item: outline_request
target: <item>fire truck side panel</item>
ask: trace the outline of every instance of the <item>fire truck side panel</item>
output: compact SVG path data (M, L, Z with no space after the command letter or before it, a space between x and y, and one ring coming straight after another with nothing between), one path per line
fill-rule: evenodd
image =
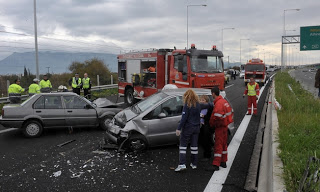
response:
M159 55L158 53L157 58L157 68L156 72L157 80L156 86L158 89L162 89L164 87L165 83L165 55Z

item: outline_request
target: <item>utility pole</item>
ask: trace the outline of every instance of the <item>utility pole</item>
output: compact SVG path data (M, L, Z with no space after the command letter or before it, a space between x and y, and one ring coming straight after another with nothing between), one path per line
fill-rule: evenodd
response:
M45 67L48 69L48 73L46 74L49 74L49 71L50 67Z
M39 79L39 70L38 55L38 49L37 34L37 24L36 9L36 0L34 0L34 27L35 33L34 31L35 37L35 49L36 65L36 78Z

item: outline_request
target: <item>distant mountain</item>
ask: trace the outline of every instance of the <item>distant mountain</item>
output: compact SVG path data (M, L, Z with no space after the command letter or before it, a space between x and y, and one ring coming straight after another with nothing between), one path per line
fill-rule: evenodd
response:
M227 61L224 61L224 67L225 69L234 68L232 67L236 66L240 67L240 63L239 62L231 63L230 61L229 65Z
M71 72L67 69L71 63L75 61L80 62L94 58L97 58L104 61L104 63L108 66L109 70L113 72L117 72L117 57L115 54L103 53L81 53L59 52L39 52L39 70L40 74L48 73L48 67L50 67L49 70L50 73L56 73ZM23 73L24 66L28 69L30 69L31 74L35 74L36 72L35 52L26 52L22 53L14 53L6 58L0 61L0 75L9 74L19 74Z

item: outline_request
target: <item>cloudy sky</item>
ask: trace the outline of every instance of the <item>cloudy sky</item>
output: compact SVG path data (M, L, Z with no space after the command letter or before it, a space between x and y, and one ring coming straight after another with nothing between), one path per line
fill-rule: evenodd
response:
M230 62L240 62L240 39L251 39L241 41L242 62L251 57L259 57L269 62L280 62L281 38L283 31L284 9L302 9L298 11L286 10L285 26L287 35L299 35L300 26L320 25L320 1L312 0L249 0L245 1L225 0L113 0L37 0L37 14L39 51L45 51L98 52L119 53L124 51L154 48L185 48L187 43L187 8L188 14L189 44L195 43L197 48L207 49L216 44L218 49L222 50L222 30L223 32L223 48L225 59L229 56ZM34 33L33 0L0 0L0 60L14 52L25 52L34 50ZM296 61L300 58L305 58L304 61L315 62L319 59L319 51L306 52L298 54L299 45L289 47L289 51L296 53ZM206 6L189 6L187 5L208 5Z

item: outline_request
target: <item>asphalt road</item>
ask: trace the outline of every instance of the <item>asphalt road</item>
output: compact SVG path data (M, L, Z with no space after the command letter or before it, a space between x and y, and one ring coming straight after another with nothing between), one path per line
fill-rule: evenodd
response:
M176 173L170 168L178 166L178 146L172 146L148 149L145 153L132 153L118 152L114 150L100 151L99 145L104 136L104 131L97 129L74 129L72 133L65 129L52 129L43 131L45 132L40 138L32 139L25 138L19 130L8 131L0 134L0 191L122 191L188 191L199 192L204 190L212 175L213 174L204 170L212 162L199 162L198 169L194 170L188 167L187 171L180 173ZM260 118L260 115L266 90L259 101L259 115L252 118L222 191L244 191L244 186L251 155ZM234 118L236 127L238 127L246 113L247 106L247 100L242 97L245 87L243 79L230 80L229 86L226 90L227 96L232 104L235 113ZM76 140L59 148L57 145L72 140ZM108 99L115 101L115 96ZM200 148L199 157L201 158L202 152Z
M316 98L318 98L318 95L319 89L318 89L314 87L315 81L315 79L316 71L312 72L308 71L308 69L295 69L297 70L293 70L289 71L289 74L298 81L299 81L303 88L308 91Z

